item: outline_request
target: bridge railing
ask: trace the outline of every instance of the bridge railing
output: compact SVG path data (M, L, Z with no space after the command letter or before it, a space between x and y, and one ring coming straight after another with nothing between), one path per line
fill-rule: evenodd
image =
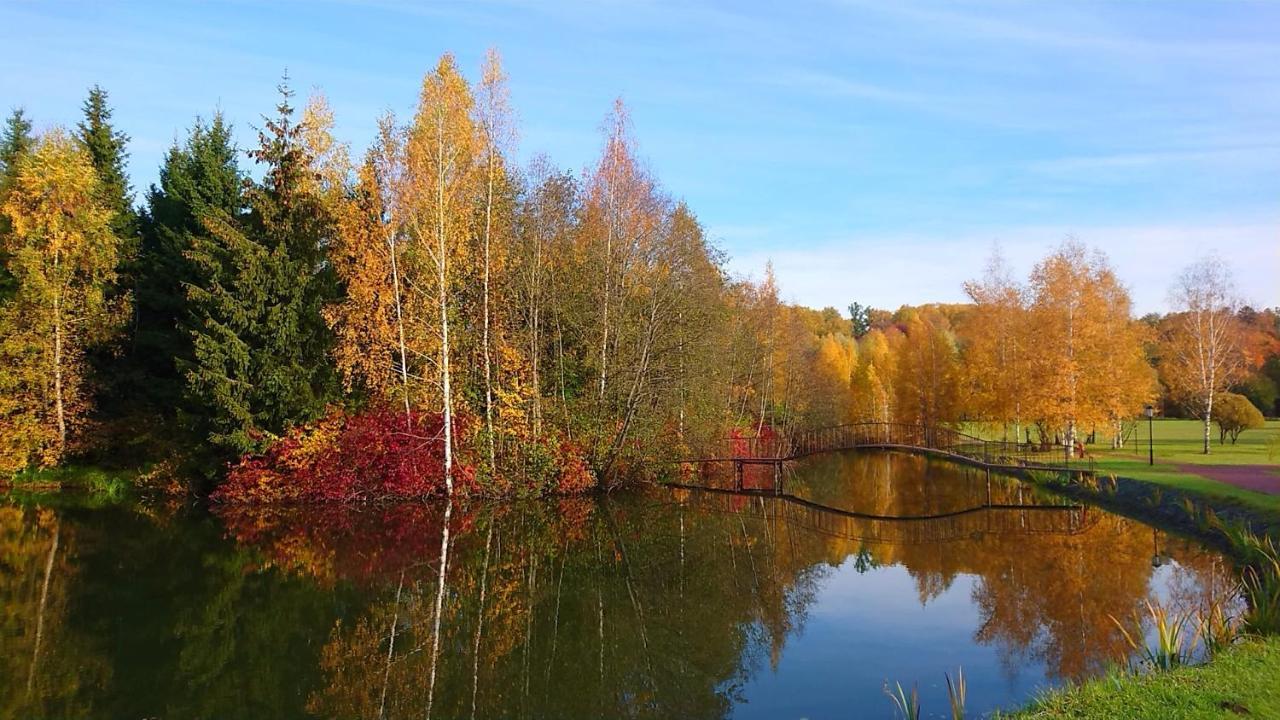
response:
M783 461L821 452L869 447L899 447L937 451L966 458L987 465L998 466L1093 470L1093 460L1088 457L1077 457L1072 447L1050 443L1028 443L981 439L950 427L900 423L862 422L797 431L787 435L773 434L765 436L726 438L722 447L708 450L706 460L730 460L738 462Z

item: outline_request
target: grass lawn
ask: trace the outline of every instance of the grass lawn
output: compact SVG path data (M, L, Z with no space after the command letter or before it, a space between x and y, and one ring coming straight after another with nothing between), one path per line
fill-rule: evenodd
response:
M1155 465L1148 465L1148 423L1142 421L1124 449L1112 450L1101 436L1098 444L1088 446L1086 451L1094 457L1097 470L1101 473L1147 481L1196 493L1214 496L1273 513L1280 513L1280 494L1270 494L1237 487L1196 472L1192 465L1268 466L1271 471L1280 471L1280 449L1267 443L1280 441L1280 420L1268 420L1264 428L1242 432L1237 444L1218 445L1216 425L1212 427L1211 455L1202 454L1203 425L1199 421L1176 419L1156 419L1153 424ZM994 438L1000 435L998 430L975 427L968 431L980 436Z
M1221 654L1206 665L1141 676L1112 676L1088 682L1080 686L1047 694L1023 711L1005 716L1025 720L1055 720L1068 718L1113 719L1117 720L1227 718L1280 718L1280 637L1247 641Z
M1088 447L1088 452L1094 455L1099 472L1148 481L1199 493L1214 495L1280 513L1280 494L1271 494L1244 489L1198 474L1192 466L1219 465L1246 465L1269 466L1273 472L1280 469L1280 456L1267 442L1280 435L1280 420L1268 421L1263 429L1245 431L1236 444L1218 445L1215 425L1211 453L1207 456L1202 453L1202 424L1192 420L1160 419L1153 422L1155 465L1148 465L1148 425L1144 422L1124 449L1114 450L1102 444Z

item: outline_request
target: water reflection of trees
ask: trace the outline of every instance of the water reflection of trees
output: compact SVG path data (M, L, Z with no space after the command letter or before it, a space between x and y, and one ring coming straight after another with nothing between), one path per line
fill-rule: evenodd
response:
M363 509L305 508L238 511L215 519L121 511L74 512L0 506L1 717L59 716L128 717L467 717L570 716L720 717L726 715L754 673L780 661L784 648L803 630L824 578L837 567L873 574L895 565L912 575L920 602L931 602L963 577L972 579L976 642L995 646L1010 669L1037 660L1054 676L1077 677L1093 672L1123 647L1107 614L1126 615L1158 585L1184 606L1198 603L1218 571L1216 556L1190 548L1125 519L1096 512L1068 533L1036 516L969 514L943 532L927 526L860 519L817 525L793 503L768 498L656 489L648 493L488 507L407 505ZM867 473L865 485L851 494L816 482L806 490L887 515L913 505L920 488L891 463L885 468L844 469ZM960 488L937 508L959 503L986 488ZM885 487L882 473L897 474L901 487ZM853 479L835 470L831 482Z
M75 531L65 526L56 511L0 505L0 717L13 718L87 716L88 704L85 691L108 673L104 664L83 641L68 628L67 618L74 572L72 559L76 552Z

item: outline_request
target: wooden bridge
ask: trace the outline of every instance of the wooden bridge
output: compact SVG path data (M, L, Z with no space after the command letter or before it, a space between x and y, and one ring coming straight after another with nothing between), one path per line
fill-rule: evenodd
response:
M681 464L730 463L734 464L736 488L742 490L743 467L747 465L773 465L775 492L782 492L783 463L823 452L863 449L899 450L937 455L991 470L1022 470L1033 469L1091 473L1094 469L1092 458L1074 457L1070 446L1047 443L1027 443L985 440L948 427L894 423L865 422L803 430L784 435L774 434L762 436L725 438L698 457L676 461Z

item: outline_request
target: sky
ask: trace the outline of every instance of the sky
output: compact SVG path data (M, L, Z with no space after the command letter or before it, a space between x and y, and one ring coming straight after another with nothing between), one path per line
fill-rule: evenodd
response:
M154 180L163 154L195 119L220 109L236 126L240 147L249 147L285 70L299 94L322 89L337 115L337 134L359 154L371 139L380 113L411 114L422 76L449 50L474 80L489 46L502 52L519 125L519 159L543 152L562 167L581 172L600 153L602 120L616 96L629 105L641 155L672 197L688 201L735 274L759 278L771 260L786 300L817 307L846 307L852 300L890 310L904 304L962 301L964 280L977 278L995 247L1021 275L1069 235L1107 253L1141 313L1168 310L1168 289L1181 268L1208 252L1219 252L1233 267L1241 295L1254 306L1280 306L1280 2L862 2L414 2L391 0L236 2L72 2L0 0L0 112L22 105L40 128L76 123L87 87L97 83L109 91L118 125L132 136L130 169L137 194Z

